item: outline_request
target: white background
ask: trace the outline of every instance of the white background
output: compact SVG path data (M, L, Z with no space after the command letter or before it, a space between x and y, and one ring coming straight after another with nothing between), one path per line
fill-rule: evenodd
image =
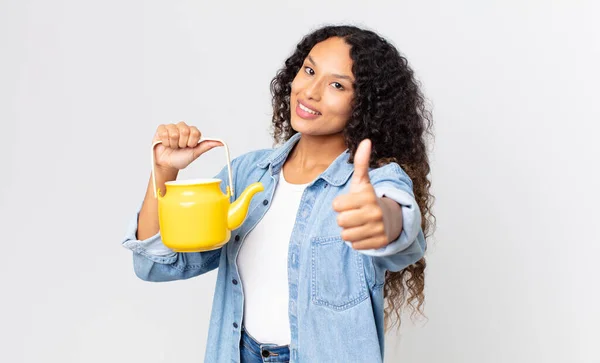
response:
M233 157L253 149L271 146L269 82L303 35L322 24L347 22L372 28L393 42L410 61L434 110L436 140L431 159L437 231L428 251L426 320L405 320L400 334L388 335L386 362L600 362L597 344L600 337L599 246L599 125L600 7L598 1L374 1L274 1L222 2L190 1L5 1L0 1L0 214L1 234L0 361L9 362L199 362L203 359L216 272L191 280L161 284L141 282L134 275L129 251L120 246L128 222L143 197L149 174L149 145L157 124L184 120L199 127L205 135L227 139ZM224 165L223 149L214 149L181 174L181 178L211 176Z

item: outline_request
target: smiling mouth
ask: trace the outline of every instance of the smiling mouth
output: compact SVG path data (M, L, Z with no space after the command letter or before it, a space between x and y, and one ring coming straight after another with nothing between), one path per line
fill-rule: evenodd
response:
M304 111L313 115L321 115L321 113L317 111L315 111L307 107L300 102L298 102L298 105L300 109Z

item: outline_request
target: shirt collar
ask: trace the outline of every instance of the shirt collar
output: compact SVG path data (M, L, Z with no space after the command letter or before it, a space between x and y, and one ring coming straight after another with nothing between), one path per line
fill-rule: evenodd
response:
M354 171L354 165L348 162L350 154L348 149L347 149L339 155L322 174L311 183L308 185L311 185L320 178L334 186L340 186L346 183ZM263 168L270 167L271 176L279 173L284 162L292 149L301 137L301 133L296 133L280 147L274 149L262 160L257 165L258 167Z

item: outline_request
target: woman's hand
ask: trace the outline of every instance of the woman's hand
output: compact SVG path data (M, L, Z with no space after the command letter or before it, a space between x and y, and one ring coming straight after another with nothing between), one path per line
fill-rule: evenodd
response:
M354 173L352 177L349 194L336 197L333 202L333 209L338 212L337 223L342 229L341 235L343 240L351 242L354 249L376 249L384 247L399 236L402 228L401 206L389 198L378 198L368 175L371 146L370 140L363 140L357 149L354 159Z
M173 172L183 169L205 152L215 147L223 145L219 142L215 141L205 141L198 143L202 135L197 127L188 125L183 121L176 124L159 125L154 136L153 142L161 141L161 144L156 145L154 151L156 169Z

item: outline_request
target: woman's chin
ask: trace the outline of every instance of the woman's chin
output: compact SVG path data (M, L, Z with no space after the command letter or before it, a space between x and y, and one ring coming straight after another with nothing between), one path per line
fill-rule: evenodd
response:
M306 126L307 121L300 119L299 121L297 117L292 117L290 121L291 128L295 131L299 133L306 134L304 133L310 132L310 128L307 124Z
M319 125L306 120L296 120L292 119L290 122L291 128L298 133L300 133L304 136L310 136L319 137L330 136L338 134L342 131L339 130L333 130L326 128L322 127L318 127Z

